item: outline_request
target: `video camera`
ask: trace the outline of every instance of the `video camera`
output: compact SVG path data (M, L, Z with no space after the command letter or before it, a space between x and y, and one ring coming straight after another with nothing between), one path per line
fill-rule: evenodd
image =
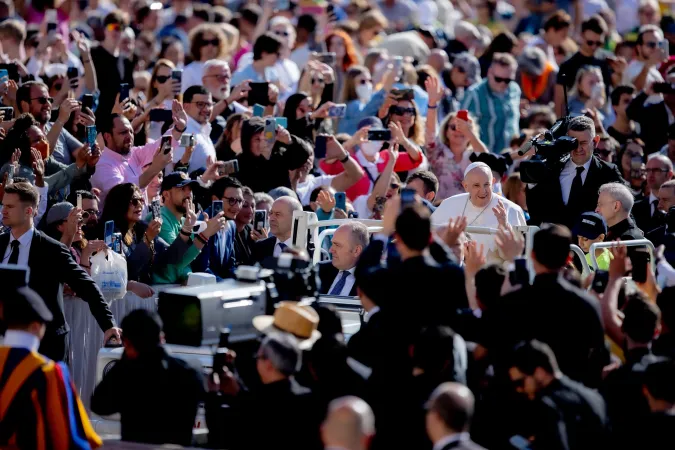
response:
M578 143L577 139L567 135L570 120L569 109L567 99L567 89L565 88L565 94L566 116L559 120L548 130L542 135L538 135L529 140L520 148L518 152L521 157L533 147L535 148L535 155L528 160L521 162L520 166L521 180L526 183L538 183L549 177L553 174L557 175L571 156L570 154L578 147Z

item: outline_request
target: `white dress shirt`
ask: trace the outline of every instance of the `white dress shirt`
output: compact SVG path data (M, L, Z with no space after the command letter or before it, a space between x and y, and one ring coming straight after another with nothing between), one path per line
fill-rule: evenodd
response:
M458 441L468 441L470 438L470 434L467 432L461 432L463 433L452 434L444 437L434 444L432 450L439 450L443 448L449 444Z
M364 315L363 319L364 323L366 323L370 320L373 315L380 311L380 307L378 306L374 306L371 310L366 312Z
M277 257L284 252L280 245L281 243L285 244L285 248L289 248L292 247L292 238L289 238L288 240L281 242L277 237L273 253L273 257Z
M354 271L355 273L355 267L354 267L346 271L350 274L346 278L344 287L343 287L342 291L334 295L343 296L350 296L351 288L354 286L355 280ZM327 293L332 293L333 289L343 275L343 271L339 271L335 278L333 283Z
M37 351L39 347L40 342L37 336L23 331L17 330L7 330L5 333L4 339L1 346L16 348L24 348L33 351Z
M653 217L657 209L659 199L655 196L653 192L651 192L649 196L650 214ZM658 202L655 206L654 201Z
M17 265L28 266L29 254L34 233L34 228L31 228L22 235L17 239L14 236L10 231L10 239L4 254L2 263L7 265L12 251L12 241L18 240L20 244L19 247L19 255Z
M200 124L194 119L188 116L187 126L184 133L195 135L195 147L189 163L189 172L202 168L207 168L207 159L210 155L214 162L216 161L216 153L214 145L210 138L211 128L211 123ZM181 159L185 151L185 147L174 147L173 162L174 164Z
M562 198L565 205L567 205L573 181L577 173L576 168L582 166L577 166L570 157L559 176L560 185L561 185ZM592 157L583 165L584 169L581 175L582 180L582 184L585 183L586 177L587 177L592 159Z

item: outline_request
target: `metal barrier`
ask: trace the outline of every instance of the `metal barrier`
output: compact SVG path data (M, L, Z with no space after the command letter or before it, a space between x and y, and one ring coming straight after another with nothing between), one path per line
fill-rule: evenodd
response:
M652 242L647 239L641 239L635 240L620 241L620 245L628 247L637 247L646 246L650 254L650 265L653 273L655 270L655 265L654 256L655 248ZM603 242L601 243L596 243L592 244L589 250L589 254L591 255L591 261L595 270L599 269L595 253L596 249L612 248L618 244L615 242Z
M581 248L577 245L571 244L570 247L570 251L574 252L579 258L582 266L582 277L585 277L589 275L591 271L585 256L585 254Z

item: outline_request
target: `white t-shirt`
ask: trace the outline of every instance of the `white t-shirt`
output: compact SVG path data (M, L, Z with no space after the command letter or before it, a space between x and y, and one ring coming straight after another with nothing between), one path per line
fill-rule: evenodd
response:
M369 195L361 195L355 199L352 203L354 210L358 215L359 219L369 219L373 216L373 211L368 208L367 200L368 202Z
M308 174L305 182L298 182L296 189L296 192L303 206L309 205L311 193L318 187L323 186L330 186L336 175L322 175L317 177L311 174Z
M503 197L494 194L490 203L487 207L477 207L473 205L469 199L469 193L463 193L451 197L444 200L431 217L432 224L438 226L446 226L451 218L457 218L463 215L467 217L468 222L468 226L472 226L498 228L499 224L497 218L491 209L497 205L500 199L506 209L508 223L514 226L522 226L526 225L526 221L522 209L516 204ZM470 234L472 240L484 245L486 250L496 251L496 246L494 239L494 235L480 234Z
M636 60L632 60L625 69L622 81L623 84L633 84L634 81L643 69L644 65L644 62ZM662 76L659 72L656 67L651 67L649 71L645 82L645 86L651 83L658 82L665 82ZM662 94L648 96L646 103L657 103L663 99Z

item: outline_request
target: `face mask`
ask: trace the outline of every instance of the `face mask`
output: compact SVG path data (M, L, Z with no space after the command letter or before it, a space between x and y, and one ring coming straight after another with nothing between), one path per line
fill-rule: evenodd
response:
M363 102L367 102L371 98L373 90L373 86L372 83L367 83L365 84L359 84L356 88L356 93L359 99Z
M49 157L50 147L49 142L45 140L42 140L33 146L35 149L39 151L43 160L45 160Z
M378 141L370 141L364 143L360 145L360 149L362 150L365 155L372 156L376 154L381 150L383 143L384 142Z

